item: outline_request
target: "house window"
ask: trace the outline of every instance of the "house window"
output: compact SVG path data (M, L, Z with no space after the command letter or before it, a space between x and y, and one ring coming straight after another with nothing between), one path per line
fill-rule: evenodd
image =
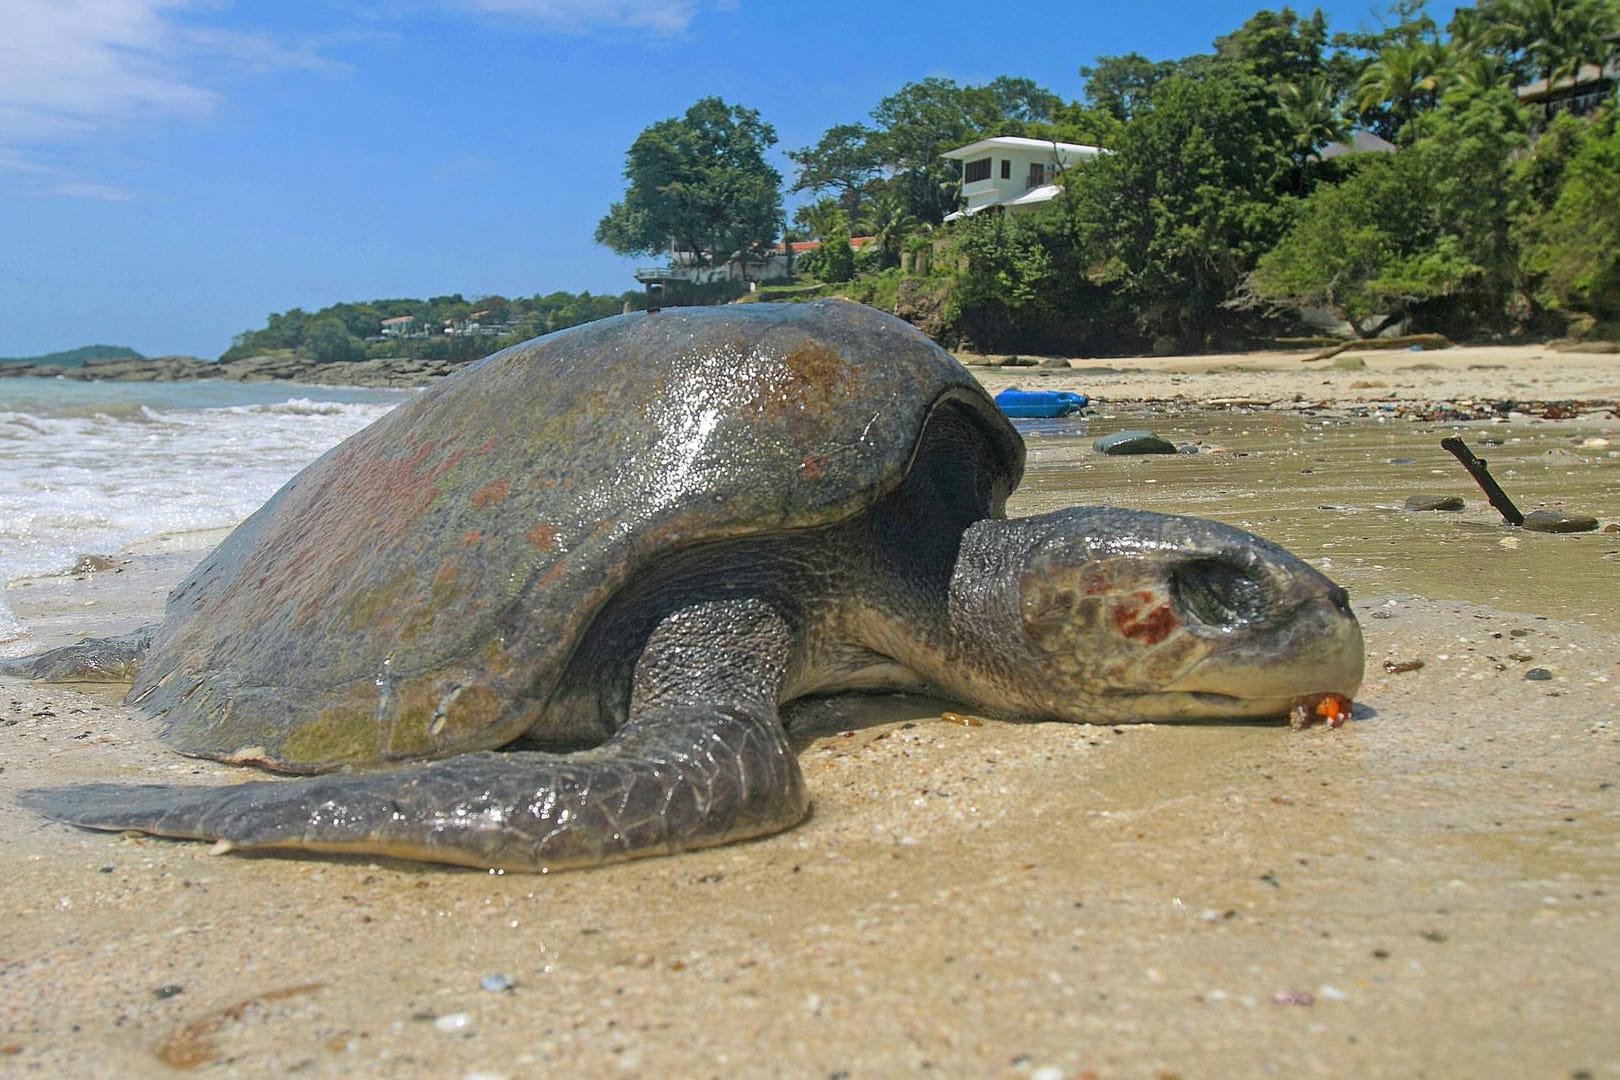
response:
M990 179L991 173L991 157L965 163L963 178L965 183L972 183Z
M1000 179L1007 180L1011 178L1011 160L1003 159L1000 163Z
M1041 163L1031 163L1026 180L1026 189L1032 189L1052 182L1052 167Z

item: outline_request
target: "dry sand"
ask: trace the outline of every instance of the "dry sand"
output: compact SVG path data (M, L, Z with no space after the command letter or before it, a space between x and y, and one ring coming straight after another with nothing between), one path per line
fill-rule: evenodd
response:
M1370 665L1354 721L1341 728L953 724L940 703L916 698L815 702L794 721L815 810L801 828L755 843L591 871L544 876L495 875L382 861L211 855L206 845L89 833L45 823L15 805L18 789L88 779L236 778L245 772L173 756L113 693L0 682L0 890L9 917L0 928L0 1072L9 1075L267 1075L462 1076L679 1075L1095 1077L1360 1076L1620 1077L1620 787L1619 635L1611 619L1575 621L1388 592L1359 599ZM1330 370L1286 356L1111 361L1119 376L1086 371L1081 388L1111 401L1240 398L1269 401L1620 400L1620 357L1501 350L1367 356L1367 371ZM148 619L185 558L144 557L125 574L42 582L15 599L61 634ZM982 373L992 387L1039 377L1023 370ZM1386 674L1385 661L1424 660L1421 670Z

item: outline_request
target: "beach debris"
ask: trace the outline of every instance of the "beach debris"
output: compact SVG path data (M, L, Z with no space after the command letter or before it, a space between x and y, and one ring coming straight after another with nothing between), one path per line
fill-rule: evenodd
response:
M490 972L483 975L480 980L480 987L487 992L499 993L509 991L514 987L515 982L511 977L499 972Z
M1599 523L1595 517L1558 510L1543 509L1534 511L1524 516L1522 527L1530 531L1553 533L1584 532L1596 530Z
M1053 418L1067 416L1084 408L1090 401L1085 394L1070 391L1054 390L1026 390L1010 387L1002 390L995 395L995 404L1002 413L1012 418Z
M1324 723L1331 730L1341 726L1351 717L1352 703L1348 697L1335 693L1308 696L1296 703L1290 711L1290 726L1296 731L1305 729L1319 722Z
M71 572L72 576L81 578L103 571L121 572L129 560L110 555L90 553L82 553L77 558Z
M1492 506L1498 510L1509 524L1517 526L1524 524L1524 515L1489 473L1486 460L1476 457L1461 438L1449 437L1441 440L1441 447L1455 456L1480 486Z
M1413 659L1398 661L1391 659L1386 659L1382 665L1384 672L1394 674L1402 674L1420 670L1426 665L1422 659Z
M448 1034L470 1034L472 1025L471 1015L466 1012L454 1012L437 1016L433 1021L433 1026L436 1031Z
M218 1060L221 1054L217 1041L227 1024L241 1022L270 1002L308 995L326 986L322 981L271 990L208 1013L185 1023L168 1034L151 1048L154 1056L161 1062L175 1069L190 1070Z
M1464 510L1466 503L1461 497L1453 495L1421 494L1409 496L1404 502L1403 508L1408 511L1440 511L1451 512Z
M1523 678L1530 681L1549 681L1554 677L1552 672L1548 669L1543 667L1535 667L1525 671Z
M1303 362L1308 362L1333 358L1350 349L1414 351L1451 348L1454 344L1443 335L1429 333L1394 337L1348 340L1313 355L1301 358ZM1411 346L1417 346L1418 350L1413 350Z
M1271 994L1271 999L1274 1004L1286 1006L1309 1006L1315 1003L1315 996L1308 991L1291 989L1278 991Z
M1108 455L1174 454L1178 452L1174 444L1145 429L1127 429L1094 439L1094 451Z

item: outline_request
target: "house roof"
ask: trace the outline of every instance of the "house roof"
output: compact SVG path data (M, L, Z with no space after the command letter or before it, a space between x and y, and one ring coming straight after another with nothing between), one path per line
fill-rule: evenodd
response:
M949 159L963 160L998 150L1009 152L1017 151L1047 154L1055 153L1065 158L1089 158L1098 156L1102 151L1095 146L1013 136L1001 136L983 139L968 145L944 152L942 156Z
M1361 153L1392 153L1398 149L1394 144L1371 132L1359 130L1352 133L1348 140L1333 143L1323 147L1318 153L1318 159L1326 160L1350 154Z
M1605 80L1620 81L1620 58L1610 60L1603 65L1585 64L1572 76L1563 76L1549 85L1549 80L1542 79L1517 89L1516 94L1521 101L1532 102L1543 100L1561 91L1601 82Z

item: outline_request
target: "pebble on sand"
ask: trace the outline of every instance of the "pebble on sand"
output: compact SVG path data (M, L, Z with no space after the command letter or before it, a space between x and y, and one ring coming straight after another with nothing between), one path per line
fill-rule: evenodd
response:
M1465 502L1463 498L1453 495L1419 494L1410 496L1404 501L1404 509L1410 511L1462 511L1465 507Z
M1175 445L1150 431L1141 429L1127 429L1097 438L1093 442L1094 451L1109 455L1174 454L1178 452Z
M1554 510L1536 510L1525 515L1522 527L1529 531L1556 533L1593 531L1598 527L1598 519L1586 515Z

